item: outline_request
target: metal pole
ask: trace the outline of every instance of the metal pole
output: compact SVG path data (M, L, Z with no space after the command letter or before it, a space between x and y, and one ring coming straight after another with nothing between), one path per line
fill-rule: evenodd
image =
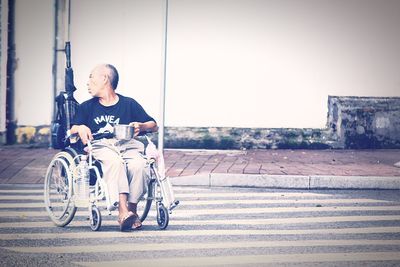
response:
M58 37L59 31L58 27L59 27L58 21L59 15L59 0L54 0L54 33L53 46L54 44L53 51L53 57L52 74L53 88L52 95L52 99L54 100L57 94L57 65L58 61L57 59ZM51 118L52 123L55 121L56 117L56 106L53 100L51 110L52 108L52 120ZM51 134L49 138L50 147L53 147L53 139Z
M66 17L67 23L65 23L65 35L66 33L65 39L66 43L68 41L70 41L70 12L71 2L72 1L68 0L66 2L66 13L67 19Z
M0 33L1 34L0 39L0 51L1 49L0 56L0 115L0 145L5 144L7 140L6 139L6 113L7 107L6 109L7 102L6 104L7 84L7 65L8 33L8 0L0 0L0 18L1 22Z
M8 0L8 32L7 45L8 49L7 54L7 69L6 92L6 117L7 139L7 144L15 144L16 140L15 130L17 126L17 123L15 119L15 102L14 74L16 66L16 57L15 34L15 0Z
M160 102L160 119L158 124L159 128L158 143L158 148L161 153L163 153L164 147L164 136L165 114L165 102L166 80L166 74L167 52L167 40L168 18L168 0L165 0L164 3L165 10L164 17L163 39L162 62L162 75L161 79Z

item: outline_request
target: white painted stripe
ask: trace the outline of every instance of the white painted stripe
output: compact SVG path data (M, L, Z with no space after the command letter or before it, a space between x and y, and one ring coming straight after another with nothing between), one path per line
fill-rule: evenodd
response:
M166 243L158 244L156 243L135 245L131 243L100 245L70 246L42 246L32 247L2 247L5 249L17 252L28 253L65 253L69 254L74 253L83 253L120 252L158 251L181 250L215 249L249 248L267 248L290 247L307 247L338 246L367 246L390 245L400 245L400 240L366 240L361 239L357 240L310 240L288 241L252 241L248 242L244 241L236 242L224 242L202 243Z
M248 199L244 200L232 199L224 199L222 200L186 200L180 201L179 207L188 206L216 205L235 204L350 204L377 203L389 203L393 201L391 201L368 199L300 199L296 200L284 199ZM0 208L34 208L45 207L45 204L43 202L29 203L22 202L18 203L0 203ZM101 206L105 206L105 202L100 204Z
M332 207L279 207L257 208L240 208L218 209L182 209L176 208L173 212L173 217L187 217L203 215L223 215L246 214L276 213L308 212L332 212L355 211L400 211L400 206L334 206ZM47 211L0 211L0 217L39 217L48 216ZM83 211L77 211L76 215L81 216L87 216L89 212L81 210ZM149 213L151 214L155 212L154 209Z
M345 211L400 211L400 206L339 206L334 207L278 207L256 208L239 208L217 209L194 209L188 210L178 209L174 210L173 216L182 216L193 215L191 216L200 215L218 215L241 214L249 214L272 213L277 213L300 212L322 212Z
M296 203L303 204L346 204L351 203L349 204L364 203L390 203L394 201L377 200L371 199L244 199L246 200L240 199L223 199L221 200L185 200L181 201L180 205L194 206L203 205L214 205L237 204L298 204Z
M354 253L318 253L296 254L279 254L257 255L224 256L200 257L161 258L143 259L134 259L130 261L89 262L73 262L76 264L83 266L111 266L115 267L122 266L145 266L149 267L156 266L160 266L167 267L172 266L177 267L182 266L186 267L195 266L209 266L224 265L228 266L233 265L258 264L289 263L333 262L347 262L370 261L396 261L400 260L400 253L396 252L376 252Z
M6 193L10 193L17 194L15 193L28 194L43 194L43 189L12 189L6 190L2 189L4 190L0 190L0 194Z
M178 200L180 197L185 198L214 198L237 197L248 197L252 198L257 197L332 197L332 194L301 193L279 192L264 192L234 193L213 192L211 193L198 193L192 192L194 193L178 193L174 195ZM43 199L43 195L1 195L0 200L37 200Z
M347 222L361 222L384 221L400 221L400 216L394 216L391 215L387 216L342 216L320 217L299 217L282 218L262 219L246 219L224 220L170 220L169 225L172 226L180 226L197 225L201 226L206 225L269 225L292 224L328 223ZM42 222L24 222L0 223L0 228L44 228L48 227L53 228L56 226L52 222L48 221ZM102 226L115 226L117 218L116 216L107 216L102 218ZM74 220L68 225L68 228L73 227L77 227L88 226L88 221ZM155 219L150 220L149 218L143 223L146 225L156 225Z
M322 234L328 234L332 235L343 234L368 234L391 233L400 233L400 227L368 227L366 228L338 228L310 229L288 230L272 230L268 229L262 230L238 230L234 229L226 230L184 230L176 231L172 230L164 231L134 231L130 233L124 232L91 232L61 233L26 233L0 234L0 240L10 240L33 239L62 239L60 238L75 239L102 238L142 237L168 237L175 236L179 237L190 236L216 236L220 235L227 236L237 236L260 235L299 235Z
M1 209L14 208L45 208L45 203L43 202L27 203L29 202L23 202L19 203L0 203L0 207ZM61 206L62 204L58 205Z
M24 195L20 194L22 195L2 195L0 196L0 200L40 200L44 201L44 195Z
M31 194L42 194L44 193L44 189L8 189L10 190L1 189L0 192L0 194L7 193L12 193ZM211 191L211 189L210 188L206 188L186 187L178 187L174 186L173 189L175 191Z

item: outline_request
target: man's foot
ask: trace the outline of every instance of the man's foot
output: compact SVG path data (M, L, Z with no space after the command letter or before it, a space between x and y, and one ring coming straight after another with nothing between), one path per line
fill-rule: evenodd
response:
M132 225L132 229L135 230L139 230L142 226L142 222L140 220L138 215L136 213L135 215L135 219Z
M135 221L137 217L137 215L135 216L136 215L132 212L130 210L127 214L119 218L118 222L120 225L120 230L123 231L128 231L132 228Z
M135 215L135 219L133 224L132 227L133 230L137 230L141 228L142 226L142 222L141 222L139 217L137 213L137 203L128 202L128 210L134 213Z

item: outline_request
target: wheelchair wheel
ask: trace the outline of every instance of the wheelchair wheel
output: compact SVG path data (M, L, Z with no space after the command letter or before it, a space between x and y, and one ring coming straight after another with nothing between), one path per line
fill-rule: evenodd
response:
M101 222L102 220L100 211L97 206L92 206L91 211L91 215L90 226L93 231L97 231L99 230L101 226Z
M142 222L146 219L151 207L153 199L154 199L154 188L155 180L150 180L149 184L148 185L147 192L142 198L139 202L137 208L137 213L141 222Z
M45 207L51 220L58 226L63 227L71 222L77 209L71 199L73 194L73 181L71 169L75 169L75 164L72 156L68 153L63 151L58 153L54 156L47 169L44 187L44 195Z
M157 204L157 222L159 226L159 228L163 230L164 228L165 230L168 225L169 221L169 216L167 208L161 203Z

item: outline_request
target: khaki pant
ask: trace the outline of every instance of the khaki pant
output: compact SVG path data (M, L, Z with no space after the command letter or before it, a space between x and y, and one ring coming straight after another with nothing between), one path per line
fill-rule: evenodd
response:
M115 139L103 139L93 142L93 155L95 159L101 162L103 174L103 178L107 185L109 193L110 203L114 205L119 202L119 193L128 193L128 201L132 203L138 203L143 194L146 193L147 187L148 171L146 167L146 161L143 157L144 145L140 142L134 139L127 141L119 141Z

